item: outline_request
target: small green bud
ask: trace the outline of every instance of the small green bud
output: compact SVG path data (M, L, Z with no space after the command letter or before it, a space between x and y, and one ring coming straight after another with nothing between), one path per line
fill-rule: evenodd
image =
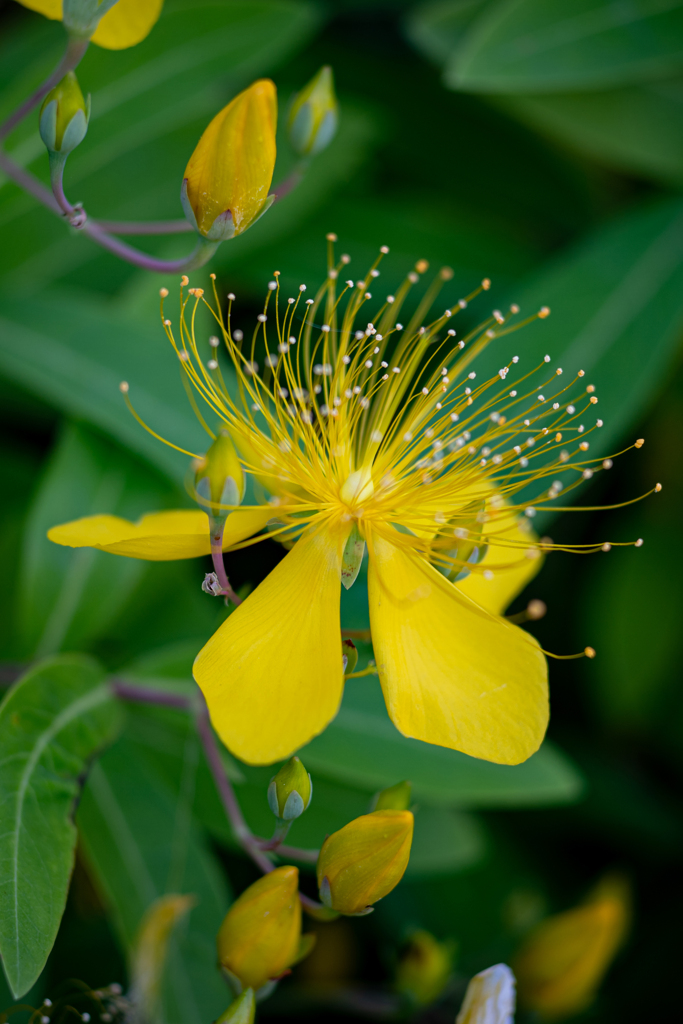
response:
M268 803L274 815L285 821L290 821L300 816L309 806L312 795L312 784L310 775L298 757L292 757L271 780L268 790Z
M90 110L90 98L85 101L76 76L73 71L69 71L61 81L45 97L40 112L39 129L42 140L50 153L68 154L82 142L87 132Z
M379 792L374 799L372 811L393 810L408 810L411 800L411 783L407 781L403 781Z
M221 430L203 459L195 464L195 488L201 504L210 506L209 514L219 519L223 519L229 514L228 510L219 506L238 506L244 497L245 487L245 479L243 470L232 440L226 430Z
M218 1019L216 1024L253 1024L255 1017L255 996L252 988L247 988L238 997Z
M358 651L352 640L347 638L342 640L342 656L344 668L344 675L350 675L355 670L358 660Z
M336 132L338 123L338 106L334 90L332 67L324 66L304 88L294 98L289 116L288 127L290 143L295 151L302 156L312 156L323 150L331 141Z

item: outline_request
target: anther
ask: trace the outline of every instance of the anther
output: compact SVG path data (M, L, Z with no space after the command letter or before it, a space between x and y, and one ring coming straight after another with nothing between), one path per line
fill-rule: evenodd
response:
M589 658L595 658L596 654L595 650L591 647L587 646L586 648L585 646L584 652L585 656Z
M388 295L386 299L387 303L392 304L395 302L395 296L391 295Z
M603 460L602 465L603 469L607 470L612 468L613 464L613 463L612 459L607 459Z
M267 321L267 315L262 313L257 316L257 320L262 323Z
M376 278L380 275L380 271L376 269L372 269L370 272L370 276L374 278Z
M123 394L127 394L129 390L129 386L128 382L122 381L119 385L119 389Z
M550 307L544 306L539 310L538 315L539 318L545 318L550 315Z
M597 419L596 421L596 425L599 429L600 428L604 425L604 421L601 419Z
M635 543L634 546L638 547L642 547L642 546L644 542L642 538L638 538Z
M215 273L211 273L210 275L210 279L214 281L216 280L216 275Z
M579 448L583 451L587 451L589 448L589 442L585 441L584 441L580 443Z
M547 605L541 599L532 599L528 604L526 610L526 614L529 619L534 621L543 618L547 612Z
M556 375L562 375L563 371L562 368L557 368L555 372L556 372Z
M299 291L302 292L306 291L307 287L305 284L301 284L299 287Z
M422 389L422 394L426 396L427 394L428 396L429 392L428 388L424 387Z
M385 255L389 253L389 247L385 245L384 245L380 247L380 252Z
M547 353L544 357L544 361L545 363L549 363L550 361L550 355L547 355Z
M661 483L657 483L655 486L654 490L658 493L659 492L662 490L662 486Z
M326 234L326 238L328 241L335 242L338 240L336 233L332 232L330 232Z
M330 332L331 328L330 325L325 324L321 326L321 331L326 333Z
M588 393L592 393L596 390L594 385L588 385L586 388L586 392Z
M313 305L314 301L313 299L307 299L306 301L306 305L310 306Z
M517 396L517 392L518 391L514 390L509 393L509 397L511 397L513 398Z
M215 348L219 347L220 343L220 341L218 337L214 336L210 336L209 339L209 344L210 346Z
M529 518L533 518L536 514L536 509L532 507L527 507L524 514Z
M188 285L189 283L189 278L185 275L184 274L181 278L181 286L184 287Z
M268 284L268 289L272 291L276 290L278 285L276 281L270 281Z
M611 551L612 546L610 543L606 542L602 545L601 549L603 552L607 552Z
M582 370L579 370L577 375L580 377L582 377L585 375L585 371L581 369Z
M637 448L641 448L644 444L645 442L643 438L638 438L640 439L637 439L634 446Z
M208 369L212 370L216 370L218 367L218 363L216 360L212 359L207 362L207 365Z
M519 356L513 356L511 362L514 364L518 363L519 359Z
M169 292L167 288L163 287L159 290L159 293L162 298L166 298L168 296Z
M243 340L243 333L241 330L237 329L233 332L233 337L235 341L239 342Z
M165 319L164 322L164 326L171 326L171 320L169 319Z
M481 283L482 290L486 290L486 291L490 289L491 283L490 279L486 278L484 278Z
M341 263L346 265L350 262L351 258L348 254L342 254L341 258L340 256Z
M235 294L231 292L232 293L228 293L227 297L229 301L234 301L235 299Z

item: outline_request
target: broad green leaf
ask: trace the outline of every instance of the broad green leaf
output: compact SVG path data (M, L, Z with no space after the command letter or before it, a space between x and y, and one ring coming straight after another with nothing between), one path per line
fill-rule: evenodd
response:
M43 656L67 647L75 648L86 646L117 616L150 563L138 560L114 556L87 548L74 550L48 541L47 532L51 526L84 516L103 513L119 514L134 520L144 513L175 504L176 493L159 474L114 444L83 426L69 425L63 432L38 488L26 522L18 590L18 617L25 651Z
M457 46L461 45L469 28L488 6L489 8L496 0L435 0L412 9L404 22L406 34L415 47L436 63L443 66Z
M170 1024L207 1024L226 1008L229 998L216 966L215 936L230 901L225 882L216 862L192 825L194 774L198 752L195 742L184 749L184 782L178 795L173 794L139 747L123 737L96 765L84 791L77 818L85 858L94 881L110 911L125 951L130 955L142 917L153 901L166 893L194 894L198 901L186 925L173 936L162 989L163 1019Z
M460 49L454 53L445 71L446 82L450 87L482 92L519 93L598 88L631 83L673 74L683 67L683 4L678 0L632 0L627 5L608 0L501 0L485 12Z
M683 180L683 81L681 77L599 92L581 92L505 97L505 108L545 133L576 149L610 165L636 174L679 185Z
M17 998L25 994L40 975L53 944L64 909L74 858L77 832L72 818L89 761L116 736L120 721L119 710L97 664L82 655L65 655L38 663L10 691L0 707L0 930L0 952L10 987Z
M416 800L442 806L479 807L543 806L571 802L579 796L582 786L581 777L565 756L548 742L526 762L515 767L496 765L452 750L403 737L388 718L378 681L371 676L347 681L341 709L324 733L298 752L309 770L354 786L376 791L403 779L411 781Z
M180 484L187 470L188 458L149 435L129 413L118 388L121 380L129 381L130 397L140 416L160 435L190 452L204 452L208 440L194 415L182 385L177 360L158 320L158 305L150 306L147 318L136 319L120 313L109 303L80 294L53 293L33 298L30 302L5 298L0 309L0 372L66 413L87 420L147 459Z

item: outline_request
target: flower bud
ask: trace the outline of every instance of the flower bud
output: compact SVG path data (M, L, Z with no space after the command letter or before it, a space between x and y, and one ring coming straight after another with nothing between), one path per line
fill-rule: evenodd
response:
M215 1024L253 1024L255 1017L255 998L253 988L247 988L242 993L217 1020Z
M219 506L238 506L243 499L246 485L243 469L233 443L227 431L220 430L205 456L195 464L195 489L202 505L206 504L215 518L224 518L229 514L229 510Z
M310 82L294 98L289 115L288 126L290 143L295 151L302 156L312 156L323 150L331 141L336 132L338 123L338 106L335 94L332 68L324 65Z
M42 140L49 152L67 155L83 141L87 132L90 110L90 97L85 101L74 71L69 71L59 83L46 96L41 107L39 123L39 129Z
M292 757L278 772L271 780L268 789L268 803L275 816L286 821L290 821L300 816L309 806L312 795L312 784L310 775L298 757Z
M585 904L546 919L535 928L524 943L514 962L519 985L520 1002L543 1016L556 1019L575 1016L592 1002L599 985L626 933L629 913L629 894L623 880L614 877L603 880Z
M454 950L454 943L440 943L428 931L418 930L411 936L409 946L398 965L395 987L398 992L408 997L415 1005L426 1006L434 1002L444 990L451 974L453 964Z
M370 912L371 905L389 893L400 882L408 863L412 840L414 819L410 811L384 810L359 817L328 837L322 846L317 867L317 877L321 900L328 908L347 915L361 915Z
M220 928L217 939L218 957L223 969L244 988L258 989L269 981L279 978L296 962L313 947L309 937L301 938L301 906L298 893L298 868L290 866L282 866L269 873L246 889L230 908Z
M342 640L342 657L345 675L349 675L354 672L358 661L358 651L356 645L347 637Z
M220 242L241 234L268 209L275 197L268 195L275 165L277 108L276 91L272 80L261 79L239 94L212 121L203 134L186 168L181 193L181 200L186 217L201 235L211 241Z
M374 799L373 811L390 810L406 810L409 808L411 799L411 783L407 781L403 781L379 792Z
M456 1024L513 1024L513 1016L515 1009L515 977L508 966L501 963L487 969L474 976L468 986L461 1009L456 1019Z

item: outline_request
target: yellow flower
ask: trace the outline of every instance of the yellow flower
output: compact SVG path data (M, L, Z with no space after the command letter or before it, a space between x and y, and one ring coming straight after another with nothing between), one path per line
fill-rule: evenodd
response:
M367 913L374 903L388 894L402 878L408 864L412 840L414 819L410 811L384 810L359 817L328 837L321 848L317 866L317 878L322 902L330 909L346 915L361 915Z
M606 878L583 905L549 918L536 927L523 945L514 962L514 968L518 979L521 1002L548 1019L558 1019L574 1016L590 1004L627 931L629 915L629 894L625 883L617 878Z
M506 765L521 763L540 746L548 720L547 664L536 639L501 615L510 601L540 568L542 551L556 546L536 541L529 525L536 510L551 506L564 484L565 492L601 467L586 455L590 436L603 422L589 417L597 398L579 374L566 382L548 360L519 370L503 338L518 326L548 313L545 308L519 324L516 306L504 315L497 311L458 341L450 322L489 282L441 313L428 314L440 287L453 275L447 268L439 273L404 328L398 321L405 298L427 268L421 260L394 296L373 300L369 289L386 248L362 280L337 283L349 257L335 262L331 235L328 277L313 299L305 299L305 286L286 299L275 274L250 346L234 328L231 296L226 327L216 295L216 315L225 351L203 352L193 330L195 305L206 301L202 289L183 290L180 329L163 322L186 376L234 442L244 470L255 478L260 504L228 509L224 551L274 537L291 550L218 630L195 659L194 676L205 695L216 731L232 752L248 763L265 764L287 758L325 728L339 708L345 676L340 637L340 586L351 587L367 549L370 622L377 668L390 717L402 734ZM157 559L191 557L209 551L199 512L167 512L145 517L136 525L105 515L53 528L48 535L57 543L92 546L136 557ZM501 369L489 379L479 379L472 367L483 346L494 343L501 350ZM226 388L218 356L232 365L239 387ZM562 550L600 551L600 543Z
M128 48L138 44L147 36L160 16L164 0L118 0L102 17L90 39L103 48L115 50ZM24 6L40 13L52 20L63 20L63 0L17 0Z
M212 121L204 132L186 168L181 193L181 199L187 219L209 241L221 241L234 237L248 229L272 204L274 197L268 195L275 165L276 149L277 100L275 87L271 80L263 79L255 82L231 101Z
M301 907L298 891L298 868L284 865L272 871L254 883L233 903L222 924L217 937L218 958L223 968L245 988L257 989L287 972L290 967L312 949L311 936L301 936Z
M454 944L450 942L440 943L435 937L425 930L418 930L411 935L409 945L398 965L395 984L396 990L418 1005L426 1006L434 1002L443 992L452 973L454 954Z
M506 964L498 964L475 975L469 983L461 1009L456 1020L456 1024L513 1024L513 1016L515 1009L515 976Z

